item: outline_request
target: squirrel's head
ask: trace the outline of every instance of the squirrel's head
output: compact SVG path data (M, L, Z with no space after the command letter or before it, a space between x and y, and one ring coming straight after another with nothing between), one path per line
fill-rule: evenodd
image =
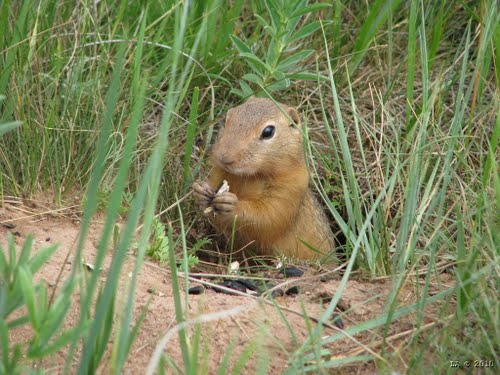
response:
M214 162L223 169L232 174L245 176L258 175L275 175L301 165L303 161L302 135L299 115L295 108L289 107L282 104L275 104L272 100L252 97L243 104L228 111L225 124L213 149L212 156Z

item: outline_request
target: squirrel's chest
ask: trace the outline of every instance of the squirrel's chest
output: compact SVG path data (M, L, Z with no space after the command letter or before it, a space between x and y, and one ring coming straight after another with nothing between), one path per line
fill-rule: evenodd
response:
M227 176L227 180L229 185L229 191L230 191L237 195L239 199L247 200L259 200L264 198L272 193L274 189L273 185L270 181L259 179L261 180L257 180L248 178L242 178L230 176Z

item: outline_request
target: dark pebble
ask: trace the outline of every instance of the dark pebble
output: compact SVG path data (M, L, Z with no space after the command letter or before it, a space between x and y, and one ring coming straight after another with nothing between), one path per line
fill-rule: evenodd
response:
M235 290L245 293L247 292L247 287L245 284L238 280L227 280L226 282L228 283L228 287Z
M234 281L236 281L239 283L243 284L246 288L252 291L256 291L258 289L256 285L252 282L246 279L238 279Z
M286 268L282 270L282 272L286 278L293 277L299 277L303 275L304 273L303 271L295 267L286 267Z
M201 294L205 291L205 289L203 285L197 285L190 288L189 287L188 294L198 295Z
M273 288L277 285L271 282L267 282L269 283L265 283L261 289L261 294L264 293ZM273 290L271 294L272 297L277 297L285 295L283 289L279 288L274 290Z
M236 280L226 280L221 283L217 284L218 285L231 289L241 292L246 293L247 289L245 285L240 282ZM213 291L214 290L219 293L227 294L231 294L231 295L235 294L217 287L213 287Z
M329 282L336 279L336 276L328 275L327 276L323 276L318 279L322 282Z
M261 286L259 295L260 294L267 292L270 289L274 288L276 285L276 284L269 282L266 283L263 283L262 288ZM271 294L272 297L279 297L286 293L282 291L284 290L283 289L279 288L272 291Z
M291 287L285 291L285 294L288 295L292 295L299 294L299 288L298 286L294 286L292 287Z
M333 312L332 317L333 323L340 329L344 329L344 324L342 320L341 319L338 314L334 313Z
M272 297L277 297L282 296L284 295L284 291L280 288L273 290L272 293Z

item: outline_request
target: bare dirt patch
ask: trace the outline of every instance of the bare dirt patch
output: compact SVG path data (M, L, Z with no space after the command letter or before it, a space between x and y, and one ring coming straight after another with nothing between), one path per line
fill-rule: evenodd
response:
M299 285L300 294L275 297L276 303L284 308L285 322L275 307L251 297L220 294L208 288L203 295L189 295L187 307L188 318L192 319L203 314L219 312L242 306L244 311L237 315L201 324L201 360L208 373L213 373L222 360L226 351L234 346L233 358L237 358L249 342L261 336L264 347L256 349L254 356L268 355L270 359L269 373L279 373L286 368L289 356L306 338L310 327L314 327L316 323L304 317L304 310L310 318L319 317L336 291L341 277L319 281L319 277L313 279L314 271L309 269L302 277L293 280L293 285ZM67 252L72 251L79 229L77 215L50 213L43 207L26 208L21 201L8 203L0 211L0 243L5 249L7 232L13 233L17 244L21 245L30 233L34 239L34 252L49 244L59 244L58 250L35 277L46 282L50 288L61 287L55 283L62 268L62 282L69 274L75 257L71 254L66 262ZM136 318L147 306L147 312L136 341L131 349L125 373L143 373L158 343L167 331L176 325L173 295L169 269L148 261L143 267L136 289L134 314ZM354 277L349 283L338 305L337 314L342 314L342 323L346 328L377 317L383 313L386 299L391 289L390 279L364 280ZM371 331L355 335L354 339L344 338L329 347L332 358L341 358L349 355L366 352L364 345L376 351L380 337L377 332ZM102 221L98 216L92 224L84 250L84 261L93 263L102 227ZM403 342L407 335L403 332L412 332L414 318L410 315L392 323L390 334L402 334L398 340ZM63 350L40 364L49 373L59 373L67 351ZM165 350L178 365L182 366L182 356L176 334L168 343ZM15 343L27 343L33 334L26 325L11 332L11 341ZM376 371L375 363L370 362L340 369L340 373L372 373ZM74 325L79 317L79 295L75 294L73 307L64 324L68 327ZM413 304L417 296L410 285L400 295L401 304ZM123 269L123 285L126 285L134 265L134 257L130 256ZM324 328L323 336L337 334L340 330L332 324ZM433 322L436 313L429 307L426 322ZM450 281L445 274L444 279L435 284L437 290ZM103 271L105 276L112 254L110 248ZM245 372L252 373L254 361L250 361ZM293 329L293 338L287 325ZM104 364L100 372L107 370Z

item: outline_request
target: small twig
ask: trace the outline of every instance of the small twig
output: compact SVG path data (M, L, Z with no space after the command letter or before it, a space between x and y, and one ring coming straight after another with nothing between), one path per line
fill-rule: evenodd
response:
M48 303L49 306L52 305L53 299L54 299L56 290L61 278L66 264L67 264L70 254L72 253L75 246L78 238L79 238L79 234L77 234L77 235L74 239L66 254L63 262L57 277Z
M198 277L202 277L210 279L218 279L222 278L233 279L256 280L267 281L271 281L275 280L274 278L270 278L254 276L238 275L213 274L209 273L188 273L187 276L192 278L195 279ZM177 272L179 276L185 278L185 274L181 272Z
M74 206L70 206L62 208L46 211L38 213L33 213L35 214L20 217L12 219L5 220L1 222L0 223L1 224L3 224L31 218L48 214L53 214L51 213L59 212L72 209L78 207L80 207L80 205L72 205Z
M22 204L22 200L18 199L14 197L9 197L5 196L1 198L1 203L3 204L18 205Z
M190 191L171 205L165 209L154 216L154 218L158 218L165 213L179 205L182 202L193 193ZM142 229L142 228L144 224L140 224L136 229L136 233L137 232Z

